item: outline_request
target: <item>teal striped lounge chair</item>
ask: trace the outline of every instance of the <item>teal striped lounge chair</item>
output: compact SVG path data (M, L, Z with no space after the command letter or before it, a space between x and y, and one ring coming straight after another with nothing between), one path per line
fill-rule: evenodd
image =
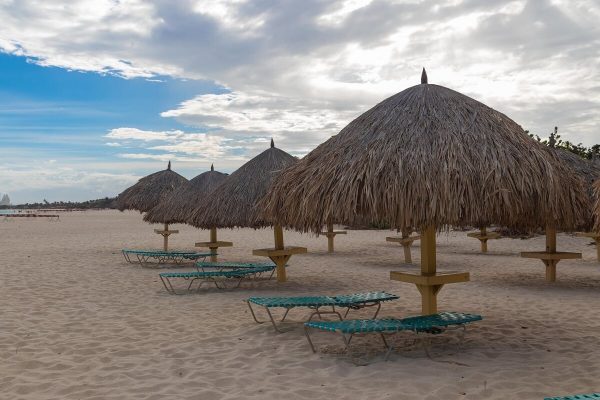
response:
M195 267L200 271L210 270L245 269L250 269L258 267L270 267L274 268L277 266L271 262L212 262L201 261L195 263Z
M382 302L387 301L395 300L399 298L398 296L384 292L369 292L346 295L332 296L312 296L290 297L252 297L246 300L254 321L260 324L267 322L258 319L252 305L264 307L275 330L280 333L283 332L279 329L271 312L270 308L285 308L285 313L279 322L283 322L291 309L300 307L312 309L313 313L309 316L308 321L311 321L314 316L320 317L324 314L332 314L337 316L341 321L345 318L351 309L359 309L369 307L376 307L374 318L378 315ZM347 309L343 317L335 308ZM321 310L322 307L331 308L327 310Z
M196 291L199 291L203 283L213 284L219 289L223 289L229 287L224 283L230 281L236 282L233 287L239 287L244 279L254 278L260 276L264 273L272 273L275 269L275 265L265 265L263 266L246 267L242 268L223 270L184 272L174 272L160 273L159 276L167 292L171 294L178 294L171 283L171 279L175 278L179 278L190 281L187 290L190 292L193 282L200 281Z
M213 255L210 253L203 253L191 251L181 251L173 250L169 251L153 250L146 250L124 249L123 248L122 253L126 261L130 263L138 263L143 266L167 264L179 265L186 262L195 262L200 259L204 259L208 256Z
M342 336L346 349L348 349L353 336L357 334L363 334L374 333L379 334L387 350L385 358L387 360L393 349L384 336L396 334L400 332L412 332L418 334L439 334L450 328L462 328L464 333L467 324L483 319L480 315L452 312L443 312L435 314L423 316L409 317L401 319L395 319L391 318L383 319L352 320L338 321L309 321L304 323L305 334L312 351L317 353L310 336L310 329L317 329L323 331L336 332ZM428 352L427 345L424 350Z
M557 397L550 397L543 399L546 400L592 400L592 399L596 400L600 400L600 393L589 393L591 394L570 395L571 396Z

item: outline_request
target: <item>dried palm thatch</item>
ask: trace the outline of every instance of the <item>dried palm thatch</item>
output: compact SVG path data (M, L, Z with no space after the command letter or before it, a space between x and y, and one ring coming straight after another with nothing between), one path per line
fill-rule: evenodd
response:
M600 232L600 179L597 179L593 186L594 190L595 203L594 207L595 221L595 225L594 229L596 232Z
M567 164L584 180L586 187L591 198L593 197L593 185L596 180L600 178L600 164L591 160L585 159L567 150L556 147L555 152L563 162Z
M203 173L190 180L190 181L180 186L163 199L159 204L146 213L144 220L151 223L165 223L169 224L184 223L189 213L208 195L228 176L228 175L214 170L214 166L211 165L211 170Z
M187 179L171 170L171 164L169 161L167 169L149 175L141 179L134 185L119 194L116 200L117 208L122 211L126 209L137 210L141 212L147 212L158 204L164 198L174 190L183 184L188 183Z
M297 163L286 169L257 206L261 211L259 218L302 231L318 232L328 219L347 224L365 220L387 223L392 228L413 227L420 229L430 226L487 226L495 224L513 227L536 227L554 223L564 229L574 228L584 222L586 207L590 207L583 183L551 150L531 139L519 125L503 114L471 98L445 87L429 84L425 75L421 84L407 89L383 101L354 120L338 134L319 146Z
M297 162L296 158L285 152L275 147L271 140L271 147L250 160L233 173L217 188L190 214L186 222L196 227L205 229L215 227L222 228L245 227L259 228L270 224L265 223L256 217L256 211L255 206L259 199L264 196L276 175L283 169Z

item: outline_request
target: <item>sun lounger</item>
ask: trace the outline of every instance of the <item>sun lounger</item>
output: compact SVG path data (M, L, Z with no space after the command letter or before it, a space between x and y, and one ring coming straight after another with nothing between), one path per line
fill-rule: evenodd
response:
M234 262L210 262L202 261L195 263L195 267L200 271L210 270L245 269L250 269L258 267L270 267L275 268L276 266L273 262L258 262L254 263Z
M338 332L342 337L347 350L353 335L358 334L376 333L379 334L384 344L388 350L385 357L386 361L394 348L386 341L385 335L392 335L401 332L413 332L419 334L423 333L434 334L439 334L451 327L459 328L462 327L464 332L467 323L478 321L483 319L480 315L451 312L443 312L436 314L396 319L389 318L385 319L354 320L336 321L309 321L304 324L305 332L308 342L313 352L317 352L310 337L310 329L318 329L323 331Z
M596 400L600 399L600 393L589 393L591 394L570 395L571 396L557 397L552 397L546 398L543 400L587 400L596 399Z
M197 290L200 289L203 283L211 283L220 289L226 288L225 282L232 281L236 283L233 287L239 287L243 280L258 277L264 273L271 273L269 280L272 274L275 269L275 265L267 265L263 266L256 266L252 268L243 268L226 270L210 271L180 272L171 272L158 274L166 290L171 294L177 294L171 283L170 279L175 278L181 278L186 280L190 280L187 291L190 291L192 284L196 281L200 281Z
M208 256L213 255L210 253L202 253L190 251L175 251L143 250L123 249L122 252L126 261L130 263L138 263L143 266L162 264L170 264L179 265L185 262L193 262L200 259L204 259Z
M346 317L351 309L359 309L367 307L377 307L373 319L377 316L381 307L382 302L398 299L398 296L384 292L369 292L367 293L361 293L337 296L314 296L292 297L253 297L246 300L254 320L258 323L263 323L269 321L262 321L257 318L254 310L252 304L264 307L274 328L277 332L281 332L278 327L272 314L269 308L283 308L286 310L280 322L283 322L291 309L299 307L312 309L313 313L309 316L308 321L311 321L316 314L319 318L324 314L332 314L337 316L341 320ZM335 308L346 308L344 318ZM332 308L329 310L321 310L322 307Z

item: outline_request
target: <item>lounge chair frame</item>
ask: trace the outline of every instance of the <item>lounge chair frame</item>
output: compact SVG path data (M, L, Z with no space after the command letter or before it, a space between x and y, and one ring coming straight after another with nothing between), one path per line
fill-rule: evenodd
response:
M200 282L195 290L199 292L203 284L214 284L217 289L227 289L238 288L244 280L256 279L260 277L265 273L270 273L266 281L272 278L275 266L268 266L256 267L252 268L246 267L228 270L187 272L171 273L163 273L158 276L169 294L183 294L176 291L171 282L170 278L182 278L189 281L187 288L187 292L192 291L192 287L195 281ZM234 281L233 285L225 284Z
M346 298L349 296L316 296L314 302L291 304L287 306L280 305L274 306L255 304L265 309L270 320L259 320L252 305L252 298L245 300L256 323L262 324L270 321L275 331L279 333L284 333L279 327L270 309L271 308L285 308L284 314L279 321L280 324L284 322L290 311L294 308L307 308L313 311L305 322L309 322L317 315L321 320L323 315L334 315L338 317L340 321L344 320L351 310L358 310L373 307L377 307L372 319L376 318L380 311L382 302L396 299L399 297L384 292L380 292L391 297L386 298L380 298L357 300L358 301L339 300L339 298ZM347 309L343 316L335 307ZM322 310L323 307L331 307L331 310Z
M163 265L167 264L177 266L189 262L195 262L200 259L204 260L212 254L208 253L189 252L181 251L159 251L133 250L123 249L122 252L126 261L133 264L137 263L144 267ZM131 258L135 254L135 259Z
M353 337L357 335L365 335L375 333L381 338L387 350L383 359L387 361L395 348L386 338L394 336L401 333L410 333L415 335L413 343L417 343L419 339L425 352L429 358L432 358L429 348L431 343L431 338L436 335L453 331L458 331L458 346L461 346L465 338L467 324L477 321L478 319L441 326L432 325L428 328L420 328L416 329L408 327L403 328L399 325L395 330L383 331L373 331L345 333L341 330L337 329L327 329L340 335L344 343L344 350L348 351ZM304 328L304 333L313 353L317 352L310 334L312 327L305 323ZM461 315L457 313L441 313L435 315ZM423 318L429 317L425 315ZM481 318L480 316L474 316ZM416 317L411 317L407 319Z

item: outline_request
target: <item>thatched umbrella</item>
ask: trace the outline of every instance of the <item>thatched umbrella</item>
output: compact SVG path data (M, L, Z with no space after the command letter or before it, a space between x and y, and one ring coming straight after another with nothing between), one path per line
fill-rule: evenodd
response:
M593 186L595 181L600 179L600 164L593 161L585 159L565 149L558 148L554 150L558 156L576 172L585 182L588 194L590 199L590 203L594 203L594 190ZM593 232L578 232L576 236L592 238L595 241L597 250L597 260L600 261L600 229ZM592 229L593 223L593 213L590 209L585 226L580 227L583 229L588 230Z
M163 199L160 203L145 214L144 220L151 223L161 223L166 224L185 223L190 211L196 208L210 192L211 193L228 175L214 170L214 164L209 171L204 172L192 179L187 183L180 186ZM211 260L216 262L216 251L219 246L231 246L232 242L225 242L217 243L216 236L216 229L211 229L211 241L208 245L202 247L209 247L212 253ZM197 246L203 244L201 243L196 243Z
M327 219L348 223L363 219L388 223L392 228L415 227L421 230L421 274L391 272L392 278L416 284L422 295L423 313L436 313L436 296L443 284L469 280L469 274L436 274L435 231L441 227L492 224L521 227L536 227L548 224L572 229L581 222L589 202L581 182L551 151L529 137L520 126L506 116L469 97L442 86L427 84L427 77L423 69L422 83L407 89L383 101L354 120L338 134L319 146L294 165L285 170L259 205L265 219L302 231L318 231Z
M149 175L141 179L134 185L130 187L117 196L116 202L117 208L122 211L126 209L136 210L142 213L147 212L157 205L173 191L188 182L187 179L171 170L171 162L169 161L167 169ZM164 230L154 230L163 236L164 251L168 250L168 236L173 233L177 233L177 231L169 231L167 222L165 223Z
M600 232L600 179L596 180L593 186L594 190L594 195L595 199L594 203L595 226L594 229L595 231Z
M227 228L244 227L259 228L272 225L258 217L256 204L265 194L279 172L285 168L297 162L296 158L274 146L272 139L270 148L261 153L243 165L233 173L217 188L188 216L187 223L196 227L205 229L216 228ZM305 248L289 247L284 248L282 227L277 224L274 228L275 242L275 252L271 252L267 249L254 250L253 254L269 256L278 266L277 273L278 281L285 281L285 263L293 253L307 252Z

